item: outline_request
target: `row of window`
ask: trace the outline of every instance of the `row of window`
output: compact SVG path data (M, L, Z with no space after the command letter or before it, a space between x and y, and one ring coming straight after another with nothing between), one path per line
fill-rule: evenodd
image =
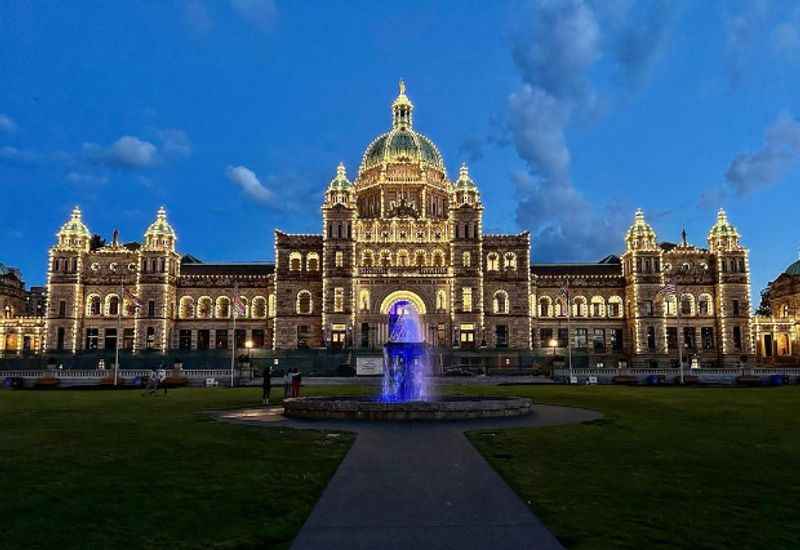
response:
M232 312L231 299L227 296L219 296L214 300L208 296L201 297L195 302L194 298L189 296L179 298L179 319L191 319L230 318ZM276 304L274 294L270 294L267 298L260 296L255 296L250 300L246 297L240 296L237 305L237 318L247 318L262 319L275 316Z
M376 253L372 250L367 249L362 252L361 261L361 265L365 267L389 267L393 266L404 267L414 266L421 267L445 267L445 253L440 249L434 249L429 256L427 252L421 249L414 251L413 256L408 250L402 249L393 254L390 250L385 249Z
M621 318L623 315L623 301L621 297L615 295L608 298L608 300L601 296L593 296L589 302L584 296L577 296L572 299L571 311L569 313L571 317L598 317ZM556 317L566 317L568 313L566 300L562 298L558 298L554 299L548 296L543 296L538 299L538 306L536 309L538 316L543 318Z
M572 347L576 349L586 349L590 347L594 353L619 352L623 352L623 329L611 329L595 328L591 330L586 328L576 327L574 333ZM558 328L556 332L553 328L539 328L539 346L543 349L553 348L554 352L556 348L566 348L569 342L569 333L567 328ZM533 338L535 344L535 334Z
M681 294L680 315L685 317L702 316L714 316L714 311L713 298L708 294L702 294L697 297L690 294ZM671 294L664 299L661 305L662 312L669 316L675 316L677 311L678 304L676 295ZM743 311L742 306L738 298L730 301L730 309L723 313L736 317L742 315ZM653 301L648 300L640 303L640 313L645 316L651 316L655 314L656 306Z
M683 327L683 344L686 349L693 351L701 350L706 352L715 350L715 336L713 327L702 327L700 331L700 347L698 349L697 332L695 327ZM731 328L731 336L734 350L739 351L743 351L743 340L742 329L738 325ZM646 338L647 350L653 352L657 350L657 344L656 329L653 325L646 328ZM666 343L669 350L677 349L678 345L677 331L677 327L667 327Z
M202 329L194 331L186 329L181 329L178 335L178 348L182 350L196 349L200 350L219 349L228 349L229 335L227 328L214 330ZM85 329L85 349L91 351L100 350L101 337L99 328L92 327ZM107 350L115 350L117 345L118 332L116 328L104 328L102 336L102 347ZM124 328L122 334L122 339L120 343L120 349L126 351L132 350L134 342L134 328ZM254 348L264 348L266 343L265 333L264 329L253 329L249 340ZM248 340L246 329L236 329L235 334L236 349L244 349ZM145 328L145 349L155 349L155 328L151 326ZM64 350L64 328L60 327L57 334L57 342L56 349ZM193 332L195 343L193 348Z

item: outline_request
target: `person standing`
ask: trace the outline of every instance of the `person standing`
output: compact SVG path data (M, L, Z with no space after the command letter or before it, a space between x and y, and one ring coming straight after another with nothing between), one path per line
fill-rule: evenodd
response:
M290 384L291 374L289 369L285 369L283 378L284 394L284 399L289 397L290 388Z
M271 390L271 385L272 367L266 367L263 372L262 387L262 404L266 406L269 405L269 401Z
M162 388L165 396L167 393L167 385L166 380L167 376L166 371L162 366L158 372L158 386Z
M292 397L299 397L300 395L301 374L297 368L294 368L294 373L293 373L291 382L292 386Z

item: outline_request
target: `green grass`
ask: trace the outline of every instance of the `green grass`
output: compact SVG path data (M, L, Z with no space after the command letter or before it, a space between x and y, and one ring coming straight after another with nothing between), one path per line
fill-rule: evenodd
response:
M583 407L601 411L606 417L588 424L547 428L473 432L468 435L477 448L557 536L570 549L623 548L683 548L690 549L765 548L800 548L800 407L799 387L739 389L520 386L501 388L461 388L465 393L496 392L534 397L537 402Z
M26 548L70 549L197 548L236 549L288 547L352 442L351 434L330 437L320 431L273 429L219 423L201 412L208 409L252 406L258 403L260 389L182 389L163 395L144 397L137 391L100 391L0 392L0 494L0 547L5 549Z

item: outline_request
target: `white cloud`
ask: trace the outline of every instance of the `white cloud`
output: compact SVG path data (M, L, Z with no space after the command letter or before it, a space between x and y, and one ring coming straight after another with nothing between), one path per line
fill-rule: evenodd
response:
M159 137L162 142L162 151L166 154L171 156L186 157L190 156L192 151L192 144L186 132L182 130L173 128L169 129L163 129L158 132Z
M15 132L17 128L17 124L10 116L0 113L0 132L11 133Z
M69 182L77 184L103 184L108 181L108 177L103 175L97 175L95 174L70 171L65 177Z
M38 161L40 157L36 152L25 150L21 150L11 146L0 147L0 160L10 161L16 163L32 163Z
M277 9L274 0L231 0L231 4L235 12L241 17L249 23L264 30L269 29L277 16Z
M106 148L93 143L84 143L83 148L85 153L90 160L96 163L116 167L134 169L152 168L158 164L159 160L157 147L153 144L134 136L123 136Z
M254 199L261 202L268 202L273 198L273 193L263 185L254 172L245 166L228 166L226 169L226 175L229 180L240 187L248 195Z

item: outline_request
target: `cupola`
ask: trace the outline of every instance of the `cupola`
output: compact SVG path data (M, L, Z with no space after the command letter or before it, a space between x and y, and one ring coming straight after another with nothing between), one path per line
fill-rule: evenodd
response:
M82 214L79 207L76 205L72 211L70 219L63 225L57 234L58 240L57 246L62 249L68 249L84 251L88 251L90 247L91 234L89 230L82 220Z
M145 233L144 250L157 250L174 251L177 238L176 234L172 226L168 223L165 209L162 205L158 210L156 219L148 228Z
M735 227L730 223L724 210L721 207L718 212L716 222L708 234L708 242L710 251L715 253L729 251L741 250L740 237Z
M644 213L641 209L637 209L633 223L626 234L626 245L628 251L644 250L649 251L654 251L658 250L656 239L656 234L652 227L645 221Z

